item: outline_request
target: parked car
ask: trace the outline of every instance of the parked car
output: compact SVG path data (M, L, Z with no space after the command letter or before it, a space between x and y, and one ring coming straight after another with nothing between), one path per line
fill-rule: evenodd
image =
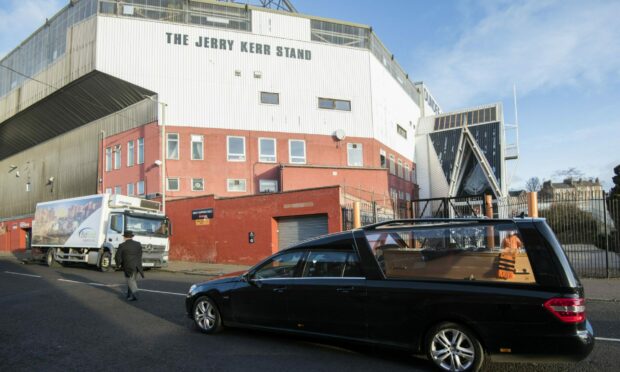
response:
M477 371L487 359L494 361L578 361L588 356L594 345L593 329L586 318L584 290L554 234L543 219L516 218L512 220L458 219L396 220L312 239L278 252L249 270L191 286L186 299L186 310L200 331L210 334L218 332L224 326L266 329L343 339L398 348L426 356L441 371Z

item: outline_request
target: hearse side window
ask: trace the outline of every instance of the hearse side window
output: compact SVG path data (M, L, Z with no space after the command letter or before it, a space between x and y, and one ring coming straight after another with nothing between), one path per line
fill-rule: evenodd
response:
M358 277L362 276L357 255L352 251L334 251L319 250L315 251L311 251L306 259L302 276L305 277Z
M470 223L465 222L445 224L440 223L420 225L409 228L371 230L366 232L369 243L381 268L387 278L408 278L479 281L535 284L536 282L523 240L520 235L517 226L511 222Z
M291 278L295 276L296 270L304 251L296 251L292 252L286 253L277 256L264 264L255 271L253 275L253 279L285 278Z

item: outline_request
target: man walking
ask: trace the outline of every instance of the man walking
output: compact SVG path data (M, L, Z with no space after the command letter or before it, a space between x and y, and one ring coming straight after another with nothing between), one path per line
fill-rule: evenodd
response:
M116 266L123 269L128 287L127 296L127 301L137 301L136 293L138 292L137 281L136 281L138 273L144 278L142 266L142 247L140 243L132 239L134 235L132 231L127 230L123 234L125 241L119 245L115 257Z

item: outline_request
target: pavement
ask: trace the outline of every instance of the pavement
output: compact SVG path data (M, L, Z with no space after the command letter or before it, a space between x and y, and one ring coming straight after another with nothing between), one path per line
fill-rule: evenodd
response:
M242 265L226 264L208 263L188 261L170 261L168 267L159 269L160 271L187 274L188 275L213 276L217 276L233 272L249 270L249 266ZM600 279L580 278L585 290L587 300L596 301L603 301L620 302L620 278ZM23 262L28 259L28 254L23 251L9 252L0 251L0 259L12 259Z

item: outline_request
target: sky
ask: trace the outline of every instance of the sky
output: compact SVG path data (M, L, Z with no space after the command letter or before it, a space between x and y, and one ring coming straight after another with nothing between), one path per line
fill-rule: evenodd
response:
M515 1L499 0L420 1L416 0L290 0L300 13L370 25L413 81L424 81L444 112L485 104L499 102L503 103L505 123L516 123L512 87L516 86L520 158L507 164L511 190L522 188L529 177L559 180L554 174L559 170L576 167L587 177L598 177L607 190L612 186L613 167L620 164L620 35L620 1L532 0ZM0 0L0 57L9 52L66 4L69 0Z

